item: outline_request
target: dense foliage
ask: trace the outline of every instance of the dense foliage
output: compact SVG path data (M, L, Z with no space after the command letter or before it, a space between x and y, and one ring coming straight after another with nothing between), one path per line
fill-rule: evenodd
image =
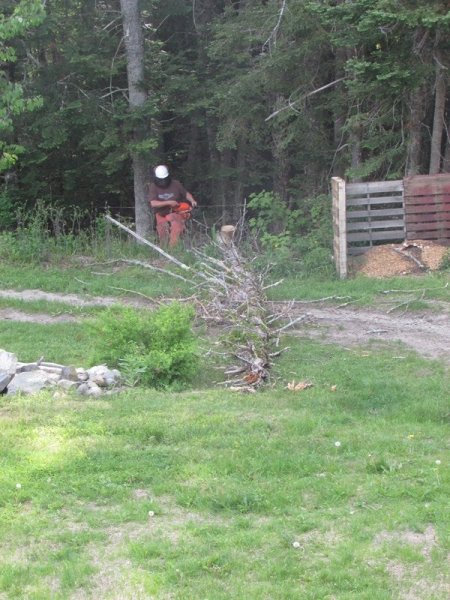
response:
M88 323L88 328L95 338L95 356L93 362L103 362L120 368L128 384L133 385L140 384L144 386L159 388L175 387L180 388L188 382L198 370L199 360L196 341L191 328L194 311L192 307L174 303L151 312L145 311L140 312L132 308L118 309L111 309L102 313Z
M446 126L450 16L446 1L435 0L425 3L414 0L294 0L142 0L139 7L145 46L145 102L135 111L128 110L127 59L119 0L55 0L43 3L38 0L5 1L0 22L0 169L2 173L0 196L0 228L13 227L16 209L42 201L57 206L73 206L100 211L108 204L114 211L133 217L133 154L143 156L149 165L167 161L199 199L207 218L238 217L245 197L265 191L276 194L284 206L308 215L320 194L327 193L331 174L357 179L399 178L406 174L450 171L450 145ZM313 227L312 219L301 224L300 231Z

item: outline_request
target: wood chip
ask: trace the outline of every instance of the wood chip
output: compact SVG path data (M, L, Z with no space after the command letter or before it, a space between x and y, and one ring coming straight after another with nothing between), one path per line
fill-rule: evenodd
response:
M423 272L421 265L426 269L434 271L439 269L444 257L450 250L450 246L427 240L414 240L400 245L390 244L374 246L362 255L352 258L350 264L351 273L365 275L369 277L389 277L402 275L417 274Z

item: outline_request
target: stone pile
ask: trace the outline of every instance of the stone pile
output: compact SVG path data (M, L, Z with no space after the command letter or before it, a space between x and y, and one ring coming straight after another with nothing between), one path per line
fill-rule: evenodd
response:
M49 388L59 391L66 391L71 390L82 396L98 397L113 390L117 390L121 383L121 373L116 369L110 369L103 364L86 369L46 362L39 360L34 363L20 363L15 355L0 349L0 393L13 394L18 393L31 394Z

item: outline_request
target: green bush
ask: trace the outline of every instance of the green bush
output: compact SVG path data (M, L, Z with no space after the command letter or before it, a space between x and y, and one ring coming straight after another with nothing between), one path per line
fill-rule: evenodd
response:
M100 362L119 367L128 385L141 385L158 388L180 388L193 378L197 371L199 360L196 340L192 330L193 308L179 303L172 303L153 312L147 311L140 311L130 308L119 309L114 307L102 313L88 324L89 332L95 336L96 352L92 362Z
M322 195L297 202L298 207L289 208L275 193L265 191L251 196L248 206L253 216L249 220L250 229L256 238L260 246L260 263L271 265L273 273L278 276L287 276L291 275L302 276L319 275L327 278L334 275L334 268L331 258L332 250L331 202L329 196Z

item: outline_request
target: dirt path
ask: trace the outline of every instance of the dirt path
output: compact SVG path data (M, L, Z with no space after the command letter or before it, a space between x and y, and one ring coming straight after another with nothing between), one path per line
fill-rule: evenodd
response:
M450 316L444 313L434 314L417 314L410 312L406 314L389 314L373 310L354 308L315 307L304 305L302 310L296 309L295 314L306 314L306 319L295 330L296 334L346 346L361 346L370 342L376 341L382 344L400 342L410 349L427 358L442 358L450 362Z
M401 314L351 307L332 307L328 304L322 304L301 302L291 304L289 311L290 317L305 316L291 331L298 335L344 346L361 346L373 341L385 344L395 342L400 342L410 349L427 358L440 358L450 362L450 313L446 311L417 313L411 312ZM0 290L0 298L8 298L24 300L45 300L51 302L65 303L72 306L109 306L119 303L141 307L152 307L151 303L141 298L84 297L73 294L58 294L45 292L38 290ZM30 313L16 309L2 308L0 312L0 320L11 320L29 322L38 322L46 324L80 320L76 316L68 314L55 315ZM275 312L287 306L286 302L271 303Z

